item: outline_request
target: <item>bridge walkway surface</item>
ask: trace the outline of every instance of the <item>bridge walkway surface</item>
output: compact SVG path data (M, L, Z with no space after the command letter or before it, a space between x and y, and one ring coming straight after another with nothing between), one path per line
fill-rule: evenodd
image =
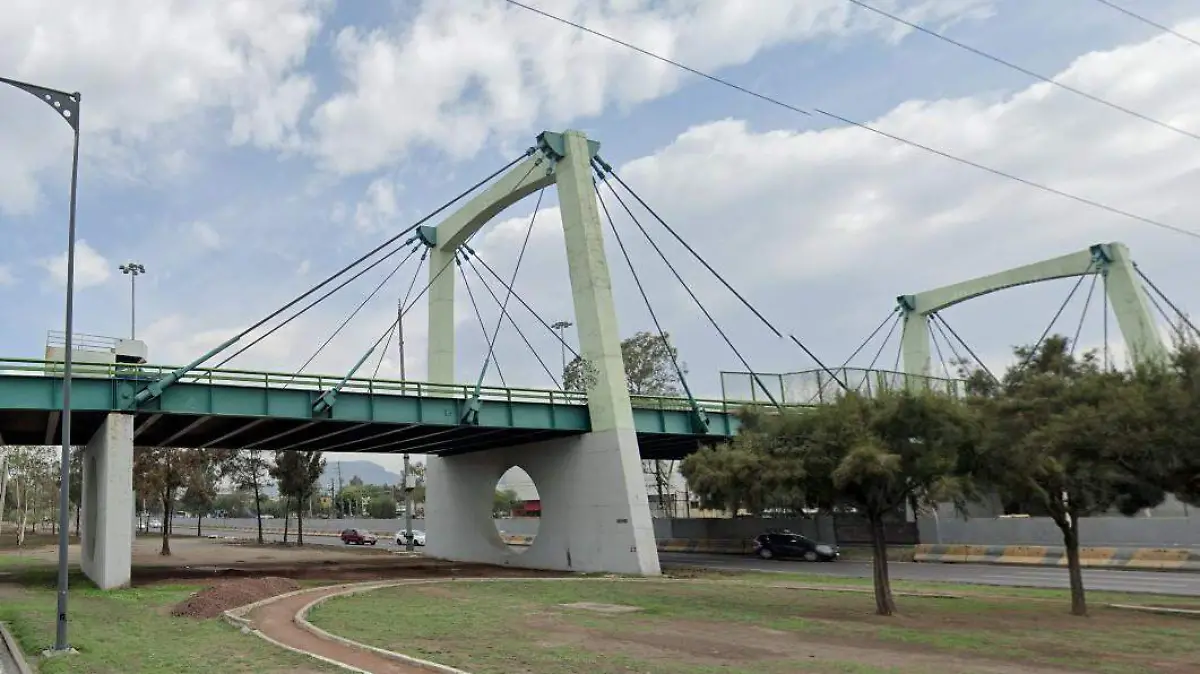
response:
M468 401L476 394L475 386L377 379L346 379L335 404L323 412L314 412L314 406L324 393L340 383L343 377L224 369L197 369L144 405L132 402L137 391L177 368L152 365L131 366L76 363L72 380L72 444L85 445L110 412L135 414L136 445L225 449L302 450L386 453L412 452L446 456L585 434L591 430L586 395L578 392L519 388L479 387L481 407L476 424L462 422ZM61 362L0 358L0 441L9 444L51 445L61 442ZM746 403L711 400L695 401L708 419L707 432L697 431L690 400L676 397L632 396L638 442L644 458L677 458L695 450L700 444L720 442L735 434L739 425L736 411Z

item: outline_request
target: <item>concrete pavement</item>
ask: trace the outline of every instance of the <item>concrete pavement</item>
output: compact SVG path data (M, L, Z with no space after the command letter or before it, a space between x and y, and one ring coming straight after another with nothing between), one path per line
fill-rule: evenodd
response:
M959 583L1017 587L1054 588L1069 588L1069 582L1066 568L1008 566L979 564L949 564L892 562L889 566L890 577L894 580ZM659 553L662 564L729 570L800 573L808 573L851 578L870 578L872 573L871 563L865 562L812 563L762 560L748 556ZM1200 597L1200 574L1190 573L1083 569L1084 586L1091 590L1158 594Z
M1005 566L980 564L948 564L891 562L890 574L893 579L921 582L942 582L1017 587L1064 589L1069 587L1066 568ZM871 578L872 571L870 562L811 563L773 560L768 561L749 556L676 553L659 553L660 561L667 566L682 566L725 570L815 574L847 578ZM1090 590L1200 597L1200 574L1193 573L1084 569L1083 574L1086 587ZM395 531L377 531L379 548L397 549L394 540ZM342 546L337 538L322 536L306 538L306 544ZM224 536L254 537L251 534L214 530L208 532ZM271 540L282 540L281 536L267 536Z

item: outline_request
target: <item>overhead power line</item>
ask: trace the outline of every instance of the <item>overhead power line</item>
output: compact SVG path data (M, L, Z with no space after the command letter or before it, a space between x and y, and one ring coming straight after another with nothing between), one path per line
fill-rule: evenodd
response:
M1094 0L1141 22L1175 36L1200 48L1200 41L1179 32L1164 25L1132 11L1108 0Z
M1026 75L1097 103L1163 128L1199 141L1200 135L1144 114L1035 72L982 50L959 41L859 0L844 0L854 5L957 47Z
M799 114L808 116L815 113L846 124L857 127L889 139L944 158L1060 197L1139 222L1195 238L1200 239L1200 233L1169 224L1074 194L979 163L879 129L820 108L812 108L811 112L757 92L659 55L606 34L515 0L503 0L509 4L542 16L663 62Z

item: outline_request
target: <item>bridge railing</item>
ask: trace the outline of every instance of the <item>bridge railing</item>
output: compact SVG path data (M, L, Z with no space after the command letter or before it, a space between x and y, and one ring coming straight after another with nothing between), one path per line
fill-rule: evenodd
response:
M286 373L232 369L196 368L183 378L180 382L263 388L285 388L295 390L326 391L342 381L342 376ZM462 384L451 385L389 379L350 378L342 388L342 392L465 399L475 395L475 386ZM479 390L481 401L578 405L587 403L587 394L582 392L512 387L481 386ZM151 382L175 370L178 366L146 364L142 365L76 362L72 364L74 378L115 378ZM61 377L63 373L63 362L31 359L0 358L0 375L46 376ZM630 402L638 409L689 410L691 406L689 399L673 396L655 396L633 395ZM762 401L732 401L713 399L697 399L696 404L705 411L712 413L731 413L743 407L764 405Z

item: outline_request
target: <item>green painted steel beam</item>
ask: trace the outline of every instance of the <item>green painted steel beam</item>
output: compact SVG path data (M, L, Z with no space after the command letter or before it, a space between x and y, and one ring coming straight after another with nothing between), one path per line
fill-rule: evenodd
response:
M274 379L265 373L259 373L258 385L251 376L239 383L178 382L139 407L140 411L185 416L264 417L285 420L319 420L387 424L459 425L471 387L450 387L408 382L409 396L384 386L380 390L342 389L335 406L317 413L313 407L321 395L321 390L273 386ZM587 404L561 392L543 391L543 400L522 400L532 393L517 389L483 389L486 404L478 411L479 428L539 429L582 433L591 430ZM126 412L130 395L152 381L153 373L130 377L84 375L73 379L73 407L79 411ZM49 412L61 408L61 376L17 373L0 375L0 411L40 410ZM633 401L636 431L640 433L696 436L693 408L686 399L639 397ZM738 429L735 409L717 401L702 401L710 422L707 436L732 436Z

